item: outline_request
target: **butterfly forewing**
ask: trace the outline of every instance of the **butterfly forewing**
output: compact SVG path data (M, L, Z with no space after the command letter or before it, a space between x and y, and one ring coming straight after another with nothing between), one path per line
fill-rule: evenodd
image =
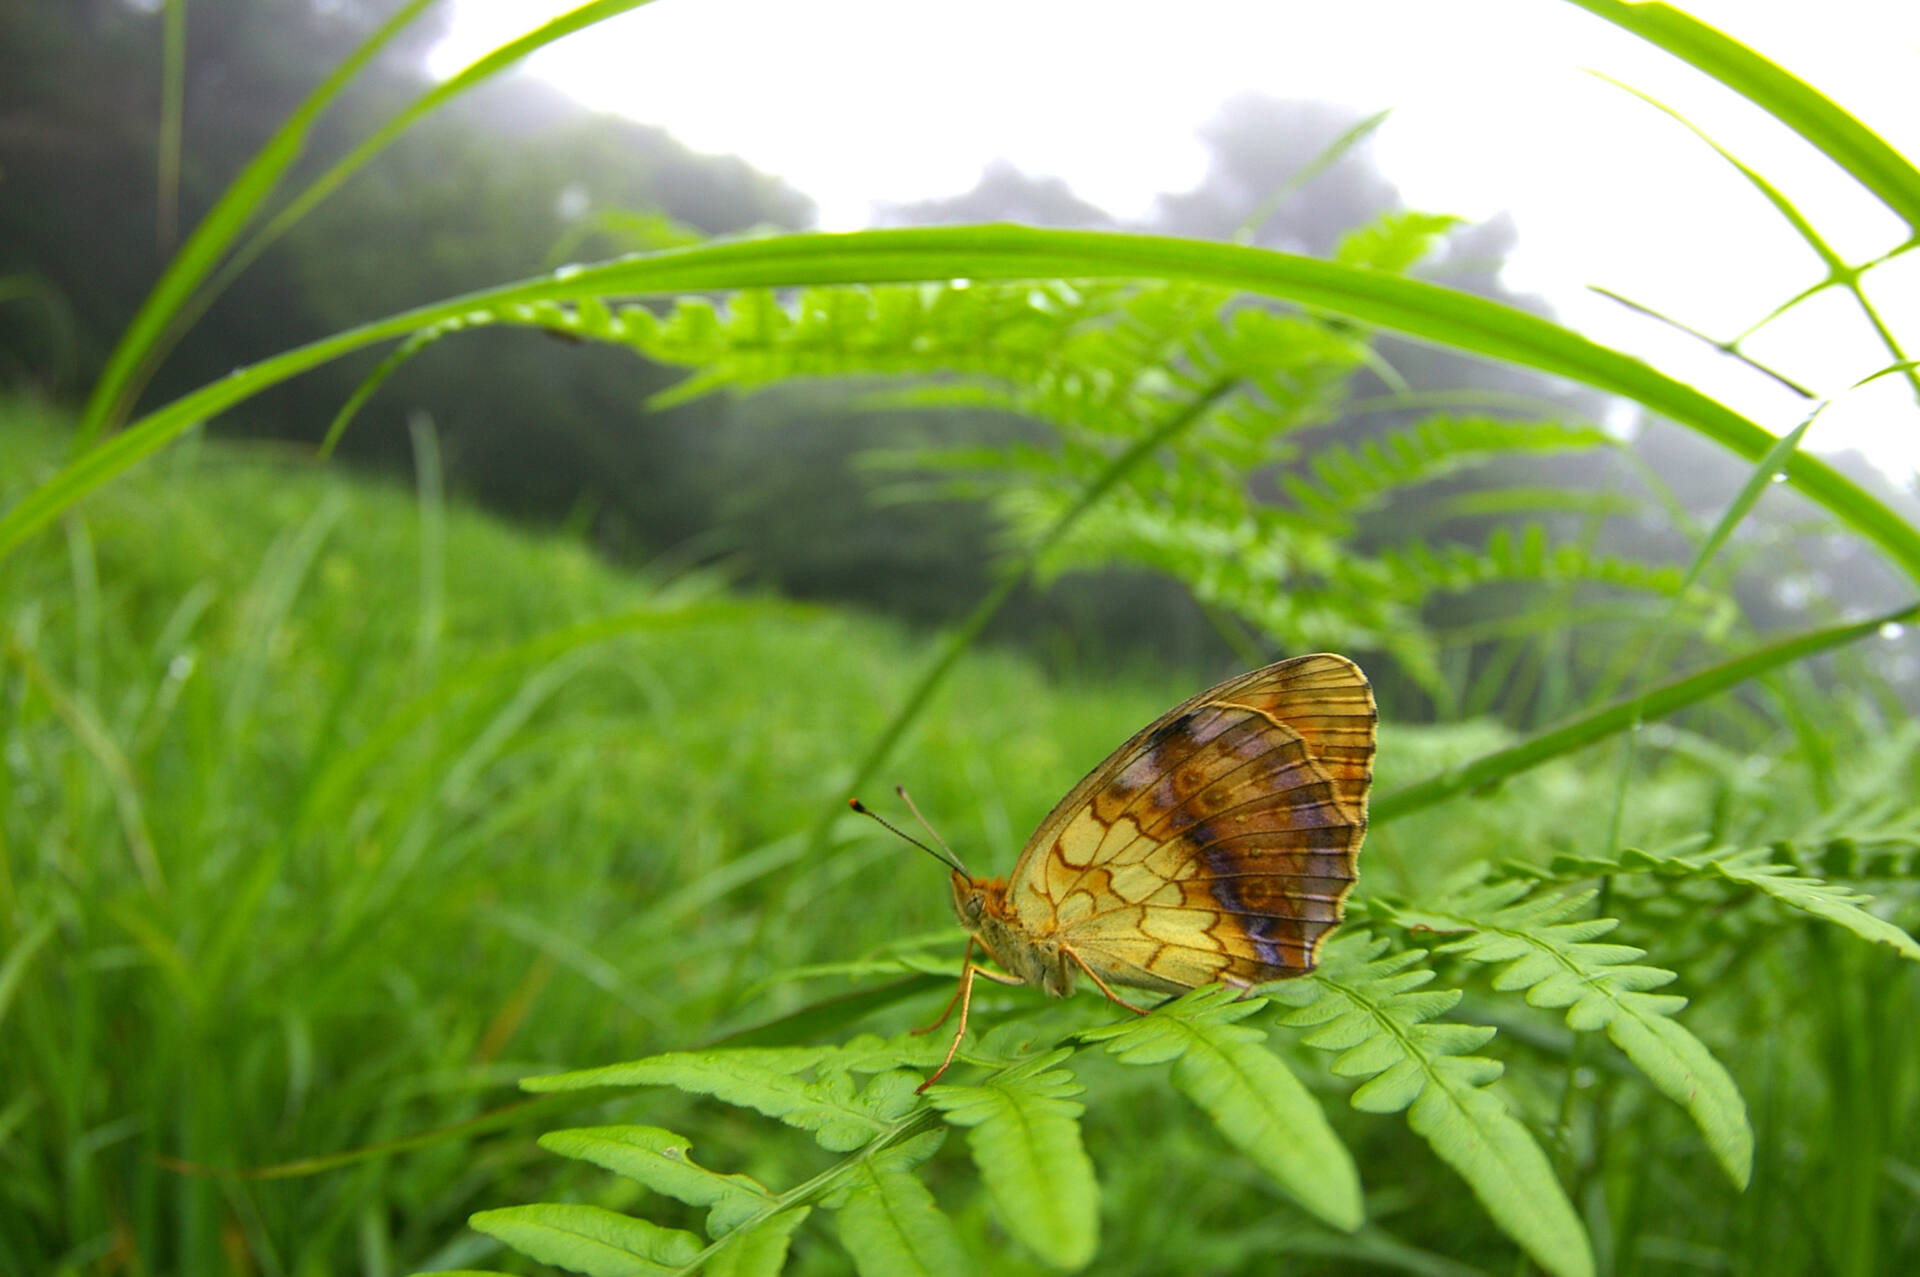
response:
M1023 850L1011 876L1008 901L1031 936L1054 936L1104 979L1146 988L1177 990L1224 979L1250 984L1310 970L1320 938L1339 921L1364 829L1376 719L1371 692L1359 669L1341 656L1319 654L1283 661L1223 683L1174 708L1126 742L1056 806Z

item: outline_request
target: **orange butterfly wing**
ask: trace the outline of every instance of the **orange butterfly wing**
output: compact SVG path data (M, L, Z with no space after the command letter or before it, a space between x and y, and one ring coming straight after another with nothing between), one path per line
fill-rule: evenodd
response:
M1312 970L1321 938L1339 922L1364 833L1377 717L1370 687L1358 666L1338 655L1316 654L1285 660L1227 681L1170 710L1123 744L1055 807L1025 846L1010 875L1007 899L1022 929L1036 939L1051 938L1109 982L1172 992L1221 980L1253 984Z

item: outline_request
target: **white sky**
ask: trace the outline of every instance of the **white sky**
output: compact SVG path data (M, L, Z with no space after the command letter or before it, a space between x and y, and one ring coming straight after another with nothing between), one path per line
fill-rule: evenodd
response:
M1157 193L1190 190L1208 158L1194 132L1237 93L1330 100L1395 113L1372 143L1379 167L1410 206L1478 218L1509 210L1521 237L1505 276L1513 287L1545 295L1563 322L1635 353L1782 432L1806 410L1764 379L1584 291L1588 282L1609 287L1717 336L1730 336L1818 277L1814 258L1751 188L1681 125L1585 70L1598 69L1675 107L1783 189L1841 253L1858 262L1902 241L1898 220L1799 140L1718 85L1604 22L1558 0L1158 0L662 0L554 45L528 66L587 105L662 126L693 149L737 154L813 197L827 229L863 226L874 202L903 202L964 193L994 158L1064 180L1082 197L1122 217L1145 215ZM1685 7L1807 78L1909 155L1920 155L1920 2L1902 0L1688 0ZM1767 329L1746 349L1823 394L1834 394L1887 362L1852 303L1834 294ZM1920 471L1920 411L1892 377L1830 408L1807 441L1819 451L1860 446L1898 479ZM442 75L570 5L559 0L453 0L454 27L432 62ZM1867 277L1886 318L1920 347L1920 252Z

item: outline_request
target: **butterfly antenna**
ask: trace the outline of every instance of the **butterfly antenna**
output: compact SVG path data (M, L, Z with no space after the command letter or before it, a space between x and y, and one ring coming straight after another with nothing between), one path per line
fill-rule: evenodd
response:
M873 811L856 798L849 798L849 805L852 810L870 818L897 836L926 852L956 872L966 875L967 871L954 855L941 843L942 850L938 851L903 831Z
M940 848L945 851L952 864L959 865L959 859L921 812L903 785L896 784L895 789L896 793L916 819ZM966 872L962 867L961 872Z

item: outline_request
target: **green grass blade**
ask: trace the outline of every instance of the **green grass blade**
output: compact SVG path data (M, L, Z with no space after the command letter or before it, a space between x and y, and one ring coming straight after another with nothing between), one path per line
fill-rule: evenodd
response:
M1278 297L1433 343L1533 368L1629 397L1756 463L1768 454L1778 437L1709 397L1617 351L1520 310L1420 281L1269 250L1160 237L994 225L789 235L711 244L625 259L503 286L417 308L284 353L185 396L78 458L0 517L0 557L78 498L196 424L287 378L358 349L400 337L466 313L524 302L792 285L949 279L1183 279ZM1797 452L1786 469L1791 481L1920 581L1920 531L1826 463Z
M1575 4L1673 54L1755 103L1800 135L1855 178L1912 227L1920 229L1920 172L1904 156L1843 108L1789 72L1735 40L1679 10L1661 3L1626 3L1621 0L1571 0Z
M1381 796L1371 804L1370 820L1377 824L1420 810L1466 791L1487 787L1545 762L1630 728L1636 721L1658 719L1771 670L1878 634L1884 626L1904 622L1920 613L1920 604L1913 604L1865 621L1830 627L1764 645L1745 654L1578 717L1517 744Z
M648 0L591 0L500 46L414 100L330 168L274 215L270 222L237 251L205 292L193 300L190 323L232 280L297 223L416 122L450 100L500 74L544 46L597 23L652 2Z
M596 644L628 635L741 616L738 603L717 600L664 609L646 608L600 617L539 635L486 660L469 665L458 677L448 678L424 694L395 708L388 718L354 748L335 754L307 790L292 824L292 841L308 837L321 822L338 817L366 773L414 730L460 697L523 678L529 671Z
M8 1012L35 955L53 934L54 922L49 918L43 918L15 940L0 963L0 1027L4 1027Z
M1789 433L1778 440L1752 469L1741 489L1701 544L1687 570L1683 590L1695 584L1704 570L1766 491L1777 482L1776 476L1783 476L1802 439L1819 415L1817 408Z
M411 0L376 30L300 104L217 200L170 263L117 344L89 398L75 440L76 449L89 445L135 393L132 384L177 314L187 306L192 295L304 151L314 124L352 78L435 0Z

